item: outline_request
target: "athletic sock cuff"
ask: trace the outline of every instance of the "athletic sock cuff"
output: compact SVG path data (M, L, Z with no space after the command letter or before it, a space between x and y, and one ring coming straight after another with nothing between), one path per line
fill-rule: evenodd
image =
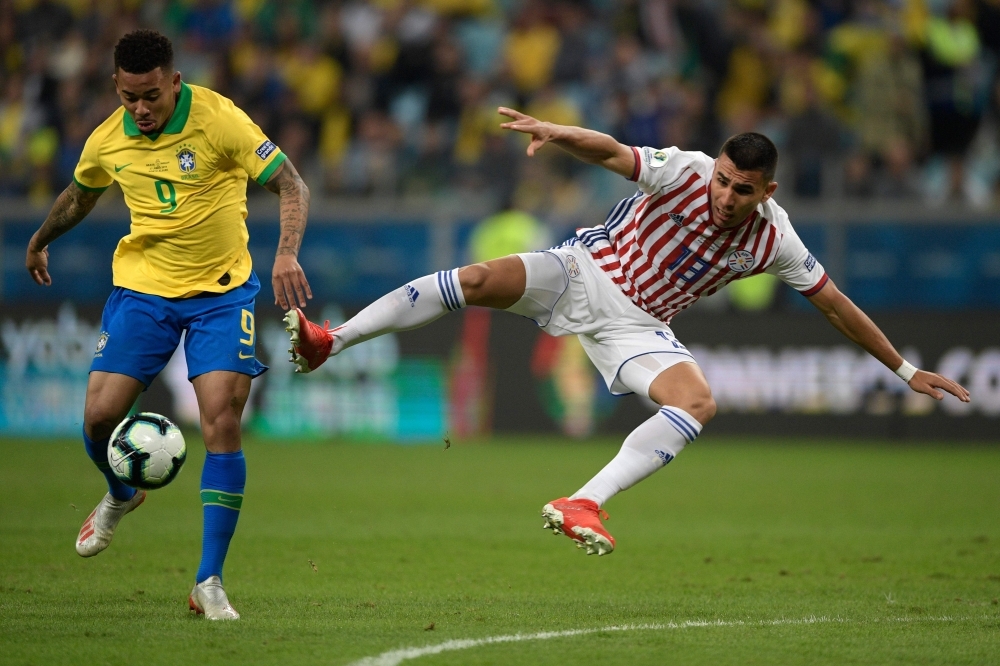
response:
M97 464L103 471L110 468L108 464L107 451L110 437L95 441L88 437L84 428L82 434L87 453L91 460Z
M689 443L693 442L698 436L703 426L688 413L680 408L669 406L665 406L660 409L659 413L665 417L672 427L674 427L684 438Z
M228 460L237 460L246 459L242 450L228 453L219 453L207 452L206 459L212 459L221 461Z
M230 495L242 497L246 481L246 462L242 451L221 454L209 453L206 457L202 472L201 487L203 491L207 490ZM221 505L239 509L228 504Z
M454 311L466 306L466 303L458 277L458 269L453 269L448 271L439 271L435 276L439 294L442 302L449 311Z

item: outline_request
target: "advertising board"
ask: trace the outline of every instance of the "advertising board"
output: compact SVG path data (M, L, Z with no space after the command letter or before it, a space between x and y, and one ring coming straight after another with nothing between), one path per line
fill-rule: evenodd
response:
M343 438L438 442L443 436L476 437L494 433L562 433L575 438L603 432L625 433L651 414L650 406L637 397L612 398L574 338L549 338L527 319L471 307L424 328L388 336L353 347L309 375L295 375L287 358L288 341L276 309L262 299L258 306L258 356L272 367L255 385L245 416L246 429L262 438ZM894 374L840 336L822 317L815 313L725 314L691 312L678 316L673 330L694 354L711 384L720 411L708 432L747 435L821 435L955 439L997 439L1000 409L1000 317L992 313L878 315L875 319L911 363L951 376L971 389L974 401L968 406L950 398L938 402L910 391ZM99 308L64 305L6 308L0 324L0 435L77 435L80 427L88 370L99 336ZM140 401L140 407L170 415L186 427L197 427L197 410L181 348ZM336 325L346 317L340 306L311 304L312 316Z

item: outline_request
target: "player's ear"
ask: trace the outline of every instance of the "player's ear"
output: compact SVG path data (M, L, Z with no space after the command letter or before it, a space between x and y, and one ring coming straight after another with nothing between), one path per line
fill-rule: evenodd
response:
M761 203L765 202L771 198L778 187L778 183L775 181L771 181L765 186L764 194L762 198Z
M181 74L179 71L175 71L172 76L172 91L176 94L180 92L181 88Z

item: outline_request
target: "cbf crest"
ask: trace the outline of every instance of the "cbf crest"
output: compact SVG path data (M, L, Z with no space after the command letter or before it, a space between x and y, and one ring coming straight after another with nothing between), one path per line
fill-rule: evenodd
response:
M106 331L102 331L99 336L96 347L95 351L95 355L100 355L106 346L109 338L109 333Z
M178 165L181 172L185 174L194 172L197 167L196 154L193 148L188 145L182 145L177 154Z
M752 253L746 250L736 250L729 255L727 262L729 268L735 272L742 273L751 270L755 263L755 259Z

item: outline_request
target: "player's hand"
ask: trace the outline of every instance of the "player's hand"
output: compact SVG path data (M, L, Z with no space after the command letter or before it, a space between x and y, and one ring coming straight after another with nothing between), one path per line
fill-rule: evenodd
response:
M928 371L918 370L909 383L910 388L914 391L928 395L940 401L945 397L940 389L951 394L963 402L969 403L971 400L969 391L957 383L945 377Z
M272 272L272 284L275 296L275 303L280 306L282 310L288 310L294 307L306 307L307 300L312 298L312 292L303 270L294 255L288 254L279 254L275 260Z
M52 281L47 269L48 261L48 250L46 246L38 250L33 250L34 245L33 242L29 242L26 258L26 267L33 280L38 284L44 286L50 286Z
M527 155L532 158L536 151L554 138L553 126L549 123L543 122L527 115L506 107L498 107L498 113L513 119L513 121L501 123L500 127L524 133L531 135L532 139L527 149Z

